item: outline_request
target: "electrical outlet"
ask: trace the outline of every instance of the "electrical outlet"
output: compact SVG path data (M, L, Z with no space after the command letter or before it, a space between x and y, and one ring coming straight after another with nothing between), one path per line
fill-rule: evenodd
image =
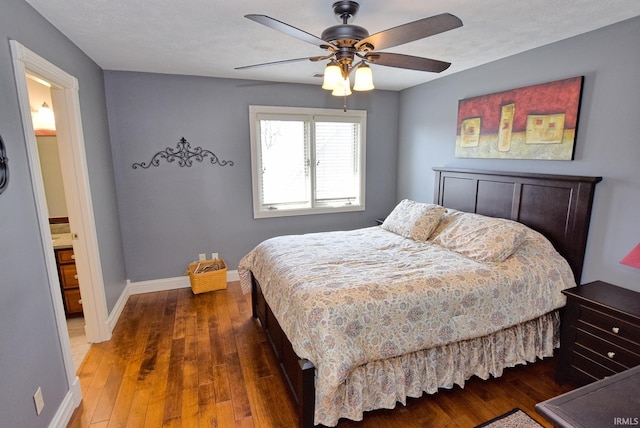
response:
M42 392L41 387L38 387L33 397L36 409L37 414L40 415L43 409L44 405L44 401Z
M218 253L212 253L211 258L212 256L212 260L214 260L218 259Z
M206 259L206 254L204 253L200 253L199 256L199 261L205 261Z

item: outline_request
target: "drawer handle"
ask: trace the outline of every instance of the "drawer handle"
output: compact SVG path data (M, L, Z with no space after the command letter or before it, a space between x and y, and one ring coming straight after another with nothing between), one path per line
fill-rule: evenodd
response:
M76 279L78 279L78 275L76 275L78 274L74 275L74 279L78 280Z
M618 334L620 330L619 327L614 327L613 326L612 331L614 334Z
M72 254L71 257L71 259L75 260L75 254Z
M612 351L608 352L607 351L607 356L611 359L613 359L615 356L615 352L610 352Z

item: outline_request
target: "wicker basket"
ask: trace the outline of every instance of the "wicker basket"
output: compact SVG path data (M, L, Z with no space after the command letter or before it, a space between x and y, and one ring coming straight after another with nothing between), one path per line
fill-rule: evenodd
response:
M226 277L227 271L227 267L223 259L216 259L214 260L207 260L199 262L191 262L185 274L189 274L191 287L194 294L223 289L227 288L227 282Z

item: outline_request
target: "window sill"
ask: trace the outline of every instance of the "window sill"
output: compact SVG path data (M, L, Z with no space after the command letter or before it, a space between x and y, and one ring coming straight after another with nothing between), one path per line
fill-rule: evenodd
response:
M323 214L347 212L364 211L366 207L363 205L353 205L349 206L329 207L323 207L299 209L280 209L265 211L254 211L254 219L263 218L271 218L278 217L297 216L306 215Z

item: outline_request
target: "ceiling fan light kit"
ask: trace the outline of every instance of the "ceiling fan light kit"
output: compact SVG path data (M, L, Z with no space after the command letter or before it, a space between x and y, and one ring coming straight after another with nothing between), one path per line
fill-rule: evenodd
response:
M335 87L332 91L332 95L335 96L344 97L348 96L352 94L350 82L350 80L348 76L347 78L343 79L341 83Z
M371 69L363 60L358 66L355 73L355 78L353 90L356 91L366 91L373 90L375 87L373 81L373 77Z
M341 96L348 92L346 95L350 95L352 91L344 91L345 84L348 84L350 89L350 77L351 71L355 68L355 75L353 89L355 91L368 91L374 89L373 78L370 67L363 61L359 63L356 67L350 68L345 78L343 70L335 61L331 61L325 69L322 88L327 90L332 91L332 95Z
M322 88L331 91L332 95L345 96L352 94L348 76L355 70L353 91L366 91L374 89L372 71L367 63L391 67L438 73L448 68L450 63L438 60L379 51L381 50L414 41L457 28L463 25L458 17L445 13L411 22L370 35L366 28L348 23L359 11L359 5L356 1L344 0L333 3L332 7L335 15L341 23L325 29L319 37L265 15L249 14L244 17L328 51L327 55L278 61L235 68L244 69L307 60L314 62L326 60L330 61L325 70ZM361 60L357 64L353 64L357 57Z
M333 90L339 86L343 84L344 77L342 75L342 71L340 67L336 61L331 60L326 67L324 72L323 83L322 88L326 90Z

